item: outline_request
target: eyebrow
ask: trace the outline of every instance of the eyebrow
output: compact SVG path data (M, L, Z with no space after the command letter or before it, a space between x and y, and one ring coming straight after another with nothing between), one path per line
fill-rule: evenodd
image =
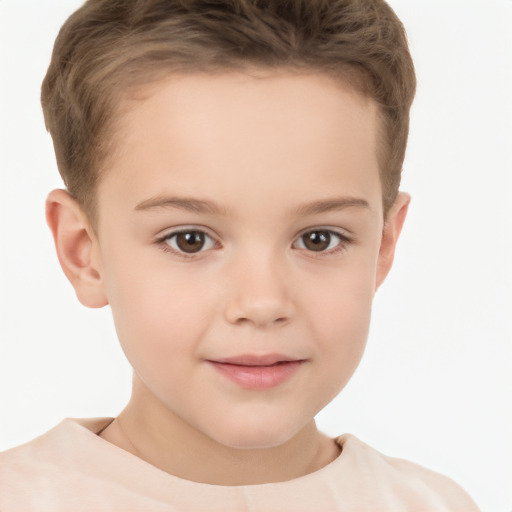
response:
M311 202L299 206L295 211L296 214L305 216L306 215L310 215L319 214L331 211L337 211L353 207L368 209L371 209L368 201L362 198L350 197L341 197L337 198L333 198Z
M202 213L228 216L229 210L219 205L213 201L186 197L154 197L143 201L135 207L135 211L145 211L157 209L178 209L196 213ZM298 206L293 212L297 215L302 216L319 214L331 211L337 211L353 207L370 209L369 203L365 199L352 197L341 197L325 199L303 204Z
M144 211L156 209L168 209L170 208L179 209L195 213L204 213L220 215L227 215L228 211L227 209L222 207L213 201L186 197L155 197L143 201L136 206L135 210L140 211Z

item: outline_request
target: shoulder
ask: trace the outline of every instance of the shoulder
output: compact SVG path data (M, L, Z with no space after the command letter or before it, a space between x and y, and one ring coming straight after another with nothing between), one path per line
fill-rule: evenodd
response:
M345 434L337 439L339 444L343 446L343 452L350 460L351 465L355 466L360 474L360 479L364 480L367 488L381 489L384 495L388 496L391 501L405 505L407 510L446 512L479 512L478 507L466 492L455 482L448 477L407 460L391 457L381 453L350 434Z
M111 422L112 418L97 418L88 420L77 420L67 419L47 432L27 443L0 453L0 480L2 484L2 491L0 495L0 510L4 511L31 510L51 510L51 507L45 508L44 504L53 502L52 494L63 492L63 487L79 478L82 468L77 454L90 452L95 453L94 438L94 432Z
M72 451L87 450L90 442L96 438L96 433L104 429L108 424L112 422L113 418L101 418L77 419L67 418L45 433L22 445L0 452L0 468L3 473L7 467L13 471L19 470L25 472L37 468L39 464L49 466L55 461L61 465L66 463L66 455Z

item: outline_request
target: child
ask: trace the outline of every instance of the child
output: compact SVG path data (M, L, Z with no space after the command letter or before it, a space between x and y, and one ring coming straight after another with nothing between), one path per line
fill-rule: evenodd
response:
M62 28L42 90L43 108L67 191L53 190L47 200L47 218L63 270L86 307L111 306L121 345L134 370L132 399L117 418L66 420L45 435L1 455L2 479L0 510L344 510L477 511L468 495L449 479L409 462L384 456L349 434L332 440L317 430L313 417L341 391L358 365L366 342L373 296L389 271L410 198L398 190L408 131L408 117L415 87L414 71L401 24L384 1L213 1L89 0Z

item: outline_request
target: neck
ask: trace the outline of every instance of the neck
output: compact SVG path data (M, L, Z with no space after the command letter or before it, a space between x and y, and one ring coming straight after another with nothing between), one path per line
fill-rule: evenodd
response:
M208 437L180 418L174 415L139 382L134 388L131 400L127 406L108 428L101 433L101 437L164 471L187 480L215 485L249 485L285 481L300 477L318 470L334 460L341 451L334 441L318 431L314 419L305 426L294 436L283 444L267 448L247 449L238 449L225 446Z

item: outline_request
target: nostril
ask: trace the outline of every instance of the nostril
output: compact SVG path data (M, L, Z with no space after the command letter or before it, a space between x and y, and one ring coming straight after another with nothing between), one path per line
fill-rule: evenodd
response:
M269 326L272 325L284 325L289 321L288 317L279 317L273 320L265 321L261 319L246 317L240 317L235 319L234 322L239 325L252 324L262 325L264 324Z
M282 327L288 324L290 318L282 316L284 317L279 317L274 320L273 325L276 327Z
M286 298L276 297L256 296L253 294L247 294L244 296L238 296L228 301L225 306L224 313L226 319L233 324L241 325L253 324L260 327L265 326L282 326L288 323L290 319L290 307Z

